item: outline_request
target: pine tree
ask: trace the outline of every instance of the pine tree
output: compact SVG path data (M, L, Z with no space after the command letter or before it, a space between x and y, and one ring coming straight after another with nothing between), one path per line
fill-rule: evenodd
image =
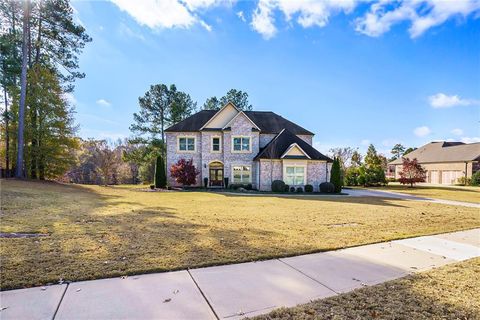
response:
M214 96L207 99L204 104L203 107L204 110L217 110L221 108L229 102L232 102L235 106L241 110L247 111L251 111L253 108L248 99L248 93L240 90L234 89L230 89L224 96L219 99Z
M338 158L334 158L333 164L332 165L330 182L335 185L335 193L339 193L341 192L343 183L342 182L341 175L340 162Z
M155 188L165 188L166 186L166 179L165 166L164 161L162 156L158 156L156 161L155 174L155 178L154 185L155 183Z
M151 85L144 96L139 98L140 111L134 114L134 123L129 127L135 136L129 142L141 148L145 151L139 160L142 167L155 167L155 158L159 153L165 157L166 152L165 143L165 129L192 114L196 108L196 103L192 101L191 97L182 91L178 91L175 85L168 87L164 84Z
M79 55L86 44L92 40L86 33L85 29L74 21L74 12L69 0L20 1L10 0L0 0L0 19L4 33L0 34L1 55L1 84L4 90L5 110L3 126L5 132L6 162L10 162L12 151L17 152L17 159L13 165L16 166L16 176L24 178L27 171L32 178L40 178L45 175L47 168L39 168L51 155L38 153L51 149L46 148L48 140L42 142L38 140L44 130L42 126L42 115L49 114L48 110L42 110L46 100L41 101L32 96L36 90L29 79L33 78L32 72L41 72L34 77L38 79L47 79L44 72L47 68L60 87L56 98L57 102L65 93L73 91L73 82L79 78L84 78L84 74L78 71L79 65ZM61 126L60 122L64 121L63 126L70 127L69 111L64 118L57 117L54 125ZM30 153L28 163L25 158L29 148L36 152ZM35 83L39 87L50 86L51 83ZM12 128L17 128L13 135ZM13 104L17 99L17 105ZM12 102L9 107L8 101Z
M366 157L365 155L364 161L366 166L369 167L377 167L381 166L381 160L379 157L375 148L372 144L370 144L367 150Z
M37 107L35 115L29 112L26 116L25 121L25 141L36 141L36 143L26 145L25 150L25 165L30 178L43 180L60 176L75 162L74 150L80 147L75 136L78 128L75 124L73 119L74 109L68 105L67 101L63 96L63 92L57 75L49 69L36 65L28 73L29 90L26 101L28 106L35 103ZM36 121L36 126L30 125Z

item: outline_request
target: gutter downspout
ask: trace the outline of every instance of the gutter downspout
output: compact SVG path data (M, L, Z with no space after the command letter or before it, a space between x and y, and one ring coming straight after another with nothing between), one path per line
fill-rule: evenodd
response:
M464 182L464 186L467 186L467 170L468 162L465 162L465 173L464 178L465 176Z

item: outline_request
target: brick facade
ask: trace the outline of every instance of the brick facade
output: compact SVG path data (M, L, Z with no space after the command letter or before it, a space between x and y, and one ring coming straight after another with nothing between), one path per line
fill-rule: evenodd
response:
M229 178L229 183L233 183L232 166L249 166L251 170L251 182L254 188L262 190L271 190L271 181L276 180L283 180L283 175L285 160L269 160L253 161L253 159L265 145L274 138L277 134L261 134L244 114L238 114L225 130L206 130L199 132L166 132L167 156L166 162L167 168L167 181L170 186L179 186L170 175L170 167L180 159L193 159L194 166L201 172L197 177L196 186L202 186L204 177L209 178L209 165L213 162L221 162L224 166L223 170L224 176ZM312 184L316 192L320 183L328 180L331 164L323 161L309 161L303 160L307 169L307 184ZM234 152L232 148L232 140L234 136L245 137L250 137L250 152ZM178 137L195 137L195 152L182 152L178 150ZM212 152L212 137L220 137L221 148L219 152ZM297 136L311 145L313 135L299 135Z
M190 132L176 133L166 132L167 157L166 161L167 171L167 183L171 186L178 186L178 183L172 178L170 174L170 167L181 159L193 159L193 163L196 168L200 170L202 163L201 154L202 146L200 136L201 138L201 132ZM178 137L195 137L195 152L179 152L177 149L177 143ZM197 178L197 182L196 186L201 186L202 184L200 174Z
M271 183L275 180L284 180L283 174L284 172L284 167L290 163L286 160L260 160L260 190L265 191L271 191ZM314 191L319 191L319 184L330 180L330 172L332 164L324 161L312 161L302 160L295 163L291 163L293 165L306 165L306 184L310 184L314 187Z

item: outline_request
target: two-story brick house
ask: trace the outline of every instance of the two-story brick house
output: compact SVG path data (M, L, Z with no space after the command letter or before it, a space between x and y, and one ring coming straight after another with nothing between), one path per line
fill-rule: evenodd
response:
M196 168L200 171L200 175L197 179L197 185L202 186L204 177L208 178L209 186L224 186L224 178L228 177L229 184L235 183L250 184L261 190L271 190L271 184L273 180L283 180L287 184L293 186L303 186L310 183L317 190L320 183L328 181L332 160L312 147L313 133L286 119L272 112L256 111L243 111L236 108L231 102L219 110L203 110L172 126L165 130L167 147L167 171L168 183L173 186L178 185L170 175L170 167L181 159L192 159Z

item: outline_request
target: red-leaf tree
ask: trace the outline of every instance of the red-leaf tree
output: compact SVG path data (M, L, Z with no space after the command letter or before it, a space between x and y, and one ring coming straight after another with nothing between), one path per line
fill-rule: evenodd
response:
M416 158L410 160L407 158L403 158L402 168L402 172L400 172L400 178L398 179L401 184L410 184L411 188L416 182L425 182L426 178L426 172L424 168L419 164Z
M171 166L170 171L172 177L179 183L185 186L188 186L196 184L196 177L200 173L193 164L193 159L188 160L180 159L177 163Z

